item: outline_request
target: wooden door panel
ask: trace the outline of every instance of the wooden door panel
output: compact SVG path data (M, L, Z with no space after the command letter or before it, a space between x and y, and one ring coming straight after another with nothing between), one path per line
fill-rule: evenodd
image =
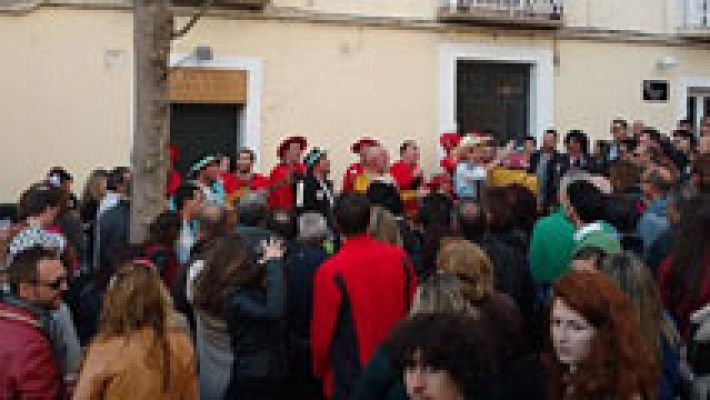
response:
M469 61L459 61L457 65L457 113L456 117L461 133L486 130L492 131L501 143L511 139L520 138L528 135L530 66L525 64L509 64Z
M235 155L239 145L237 128L240 105L190 104L171 104L170 141L178 148L179 158L176 168L182 173L186 173L195 161L207 154L216 154Z

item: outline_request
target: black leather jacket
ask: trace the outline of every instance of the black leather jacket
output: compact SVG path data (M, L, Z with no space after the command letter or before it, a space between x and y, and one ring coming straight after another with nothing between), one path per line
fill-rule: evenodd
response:
M289 372L285 310L285 294L284 269L281 261L270 261L265 264L266 272L266 287L240 287L231 294L227 301L232 347L234 355L234 363L232 371L232 380L256 379L260 380L277 379L283 379L287 377Z

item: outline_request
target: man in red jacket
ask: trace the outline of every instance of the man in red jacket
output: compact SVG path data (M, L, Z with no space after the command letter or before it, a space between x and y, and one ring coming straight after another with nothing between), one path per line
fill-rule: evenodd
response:
M256 160L256 155L254 151L248 148L242 148L239 151L236 163L236 171L231 175L233 179L233 190L228 196L229 203L233 205L248 192L257 191L264 194L268 191L269 183L269 179L254 171L254 164Z
M366 233L370 218L370 202L363 194L346 194L337 200L334 213L337 225L344 237L344 243L340 251L321 266L316 273L314 285L314 306L311 329L314 374L323 379L325 396L330 399L348 399L360 374L376 350L386 338L395 324L406 316L417 285L417 279L411 263L403 249L375 241Z
M256 155L254 151L248 148L243 148L238 152L238 157L235 175L236 177L236 189L241 190L245 189L250 190L264 190L268 188L268 180L260 174L254 171L254 164L256 160Z
M11 292L3 295L0 305L0 358L3 364L0 370L0 399L61 399L65 397L61 372L54 357L52 349L49 311L59 307L62 293L67 290L67 276L56 252L39 247L33 247L16 254L8 270L8 276Z
M449 177L453 177L456 168L458 163L458 155L454 154L454 150L459 144L461 140L461 136L457 133L451 132L442 134L440 138L440 144L445 153L445 157L440 161L440 165L443 170Z
M268 200L269 208L273 210L293 210L295 205L294 192L294 185L298 177L304 176L306 171L304 164L301 162L303 153L307 146L307 141L304 137L298 136L293 136L284 140L280 145L277 151L278 156L281 161L277 166L273 168L269 177L270 187L270 192Z
M416 141L408 140L401 145L399 150L401 159L392 165L390 169L390 173L396 182L401 195L404 206L405 213L408 217L412 217L416 214L418 207L418 193L420 189L424 187L424 175L419 165L420 157L420 151Z

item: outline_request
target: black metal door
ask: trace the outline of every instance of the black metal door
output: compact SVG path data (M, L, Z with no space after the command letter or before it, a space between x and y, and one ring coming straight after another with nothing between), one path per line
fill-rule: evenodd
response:
M179 154L177 169L180 173L185 173L195 161L208 154L214 154L235 155L239 146L238 133L238 118L241 106L237 105L209 104L171 104L170 115L170 135L171 143L177 147Z
M530 64L510 64L462 60L457 62L457 104L456 119L458 123L460 134L475 131L492 131L499 142L503 144L512 139L518 139L529 135L529 105L530 83Z

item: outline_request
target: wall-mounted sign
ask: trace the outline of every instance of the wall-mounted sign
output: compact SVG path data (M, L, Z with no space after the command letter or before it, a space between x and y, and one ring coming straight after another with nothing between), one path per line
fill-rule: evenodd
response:
M667 102L669 99L669 85L668 81L664 80L643 80L643 101L662 102Z
M171 68L169 75L169 97L171 102L176 103L234 104L245 104L247 89L247 71L188 68Z

